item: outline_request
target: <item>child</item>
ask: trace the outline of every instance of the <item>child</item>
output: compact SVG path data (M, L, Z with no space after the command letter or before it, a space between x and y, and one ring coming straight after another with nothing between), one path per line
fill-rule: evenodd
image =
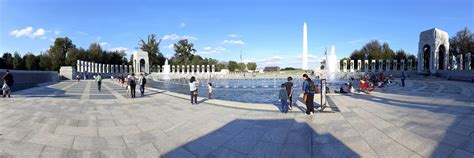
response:
M281 102L282 110L283 113L287 113L288 111L288 94L286 90L286 86L283 84L282 83L281 88L279 92L279 98Z
M209 82L208 85L208 99L211 99L212 91L213 91L213 87L211 86L213 86L211 82Z

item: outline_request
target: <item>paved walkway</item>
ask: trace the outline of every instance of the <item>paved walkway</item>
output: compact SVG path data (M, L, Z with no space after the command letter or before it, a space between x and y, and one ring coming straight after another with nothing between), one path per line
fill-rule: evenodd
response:
M331 113L318 113L312 116L305 116L298 109L288 114L281 114L274 105L267 105L237 103L215 100L204 100L197 106L189 104L188 96L159 90L148 91L145 97L130 99L123 88L112 82L106 80L103 84L102 92L98 92L93 81L63 82L45 87L39 87L15 93L11 99L0 99L0 155L6 157L181 157L325 157L474 157L474 84L469 83L442 81L409 81L406 88L395 87L385 92L375 92L370 95L355 94L351 95L330 95L330 101L338 106L341 112Z

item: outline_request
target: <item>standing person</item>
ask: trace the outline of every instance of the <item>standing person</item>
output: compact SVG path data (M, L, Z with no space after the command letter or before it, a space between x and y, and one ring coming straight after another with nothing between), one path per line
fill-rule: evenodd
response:
M316 90L316 87L313 81L309 78L307 74L303 74L303 78L304 80L303 84L302 89L304 93L304 97L303 98L306 104L306 109L307 107L306 114L307 115L312 115L314 112L314 94Z
M208 99L211 99L213 88L213 86L211 82L209 82L208 85Z
M402 72L401 81L401 86L404 87L405 87L405 76L404 72Z
M189 85L191 96L191 104L197 104L197 87L196 85L198 82L194 76L193 75L190 79Z
M284 84L287 92L288 93L289 105L289 110L292 110L292 103L293 91L293 87L292 78L291 76L287 78L287 82Z
M140 89L141 95L143 98L145 90L146 79L143 74L144 73L142 73L139 79Z
M130 94L131 98L135 98L136 96L136 79L133 72L132 74L131 72L131 76L130 74L128 80L130 90Z
M281 88L279 91L279 97L281 104L281 108L283 113L287 113L288 111L288 94L286 89L286 85L282 83Z
M76 75L77 82L81 81L80 80L80 76L78 71Z
M99 93L101 90L101 84L102 78L100 74L96 74L98 75L95 77L95 81L97 82Z
M6 85L5 89L2 85L3 94L3 98L7 96L10 98L11 97L11 93L13 82L14 84L13 76L8 69L7 71L6 69L6 72L4 76L2 78L4 81L4 86L6 83Z

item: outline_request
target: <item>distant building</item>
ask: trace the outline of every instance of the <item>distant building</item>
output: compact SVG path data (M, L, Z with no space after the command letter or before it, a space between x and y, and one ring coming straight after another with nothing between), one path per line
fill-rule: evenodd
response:
M276 66L267 66L269 67L265 67L263 71L266 72L279 72L280 71L280 67Z

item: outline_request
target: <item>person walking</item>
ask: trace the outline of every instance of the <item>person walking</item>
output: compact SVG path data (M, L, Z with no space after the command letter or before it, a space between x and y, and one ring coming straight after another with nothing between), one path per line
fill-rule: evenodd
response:
M98 88L99 93L101 90L101 86L102 78L100 74L96 74L98 75L95 77L95 81L97 82Z
M283 113L287 113L288 111L288 94L286 89L286 85L282 83L281 88L279 91L279 97L281 104L281 109Z
M406 77L405 79L405 74L406 73L402 72L401 79L401 86L404 87L405 87L405 81Z
M191 96L191 104L196 104L197 106L197 87L196 85L198 82L194 76L193 75L190 79L189 85Z
M143 98L145 91L146 77L145 79L143 72L139 78L139 82L141 95Z
M8 69L7 71L6 69L6 72L4 76L2 78L4 82L3 86L2 87L3 93L3 97L4 99L7 95L10 99L11 95L11 93L13 82L14 84L13 76Z
M213 86L211 82L209 82L208 85L207 89L208 87L208 99L211 99L213 88Z
M309 78L307 74L303 74L303 80L304 78L302 89L304 93L303 100L305 101L306 105L306 115L312 115L314 112L314 94L316 90L316 87L313 81Z
M130 94L131 98L135 98L136 96L136 79L134 75L134 73L130 73L132 74L127 78L128 80L130 90Z
M287 92L288 93L289 105L289 110L292 110L292 103L293 91L293 87L292 78L291 76L287 78L287 82L284 84Z
M78 82L80 81L80 76L78 71L76 74L77 83Z

